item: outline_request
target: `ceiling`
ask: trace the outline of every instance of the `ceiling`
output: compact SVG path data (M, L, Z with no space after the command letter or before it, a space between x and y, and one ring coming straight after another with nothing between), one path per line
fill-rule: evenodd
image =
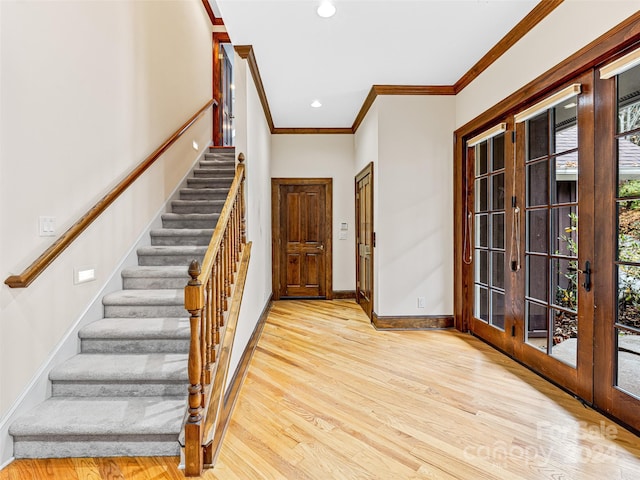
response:
M320 0L210 0L216 16L222 16L233 45L252 45L275 126L279 128L350 128L373 85L453 85L537 5L538 0L333 0L338 12L330 19L320 18L315 12ZM322 107L313 109L310 105L315 100L320 100Z

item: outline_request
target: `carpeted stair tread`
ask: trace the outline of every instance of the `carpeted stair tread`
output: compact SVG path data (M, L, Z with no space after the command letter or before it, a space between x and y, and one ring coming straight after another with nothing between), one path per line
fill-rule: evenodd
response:
M103 305L108 306L143 306L147 305L160 306L171 306L180 305L184 306L184 289L154 289L152 290L123 290L110 293L103 297ZM185 310L185 316L188 314Z
M191 263L192 255L178 262L180 265L159 265L130 267L123 270L122 273L123 285L125 290L175 289L183 288L187 283L189 279L187 263Z
M187 179L187 188L204 188L229 187L233 180L232 176L227 177L219 176L209 178L205 177L193 177Z
M188 318L168 318L106 318L95 321L84 327L79 331L79 336L82 340L89 339L113 339L117 340L128 339L150 340L151 339L190 339L190 326Z
M212 169L222 173L225 172L227 176L233 176L235 172L235 161L217 160L201 160L199 163L199 167L202 169L212 170Z
M187 368L188 354L164 353L142 354L93 354L78 354L68 360L51 371L49 377L53 381L68 381L81 382L85 381L100 382L150 382L167 381L188 383Z
M227 185L227 187L206 188L190 188L186 187L181 189L179 194L181 200L214 199L226 199L229 190Z
M188 266L137 266L125 268L122 272L122 277L129 278L154 278L158 277L181 278L189 279L188 270Z
M185 397L173 397L152 397L74 398L52 397L17 419L10 427L10 434L16 436L85 436L97 437L103 435L115 436L126 435L156 435L175 434L177 439L185 412Z
M151 244L155 246L171 246L182 245L187 246L208 245L215 230L211 228L207 229L178 228L164 228L150 231Z
M188 214L166 213L161 215L163 227L175 229L177 228L198 229L214 228L216 224L220 214L216 213L208 214Z
M208 246L204 245L170 246L159 246L149 246L139 247L137 251L138 255L177 255L182 256L186 255L201 256L206 252Z
M192 260L197 260L201 261L207 249L206 245L200 246L156 246L142 247L137 250L138 258L138 262L140 266L188 266Z
M180 219L191 220L189 219L198 220L206 220L217 221L219 215L218 213L196 214L187 214L169 213L165 213L161 215L161 219Z
M205 229L179 229L163 228L161 229L157 229L151 230L151 235L159 237L174 236L188 236L199 235L212 237L214 230L213 228ZM210 202L205 200L204 202Z
M220 213L224 204L226 199L214 199L212 200L176 200L172 201L172 213Z
M224 166L208 166L202 167L202 166L193 170L194 178L206 178L208 179L213 178L233 179L236 168Z

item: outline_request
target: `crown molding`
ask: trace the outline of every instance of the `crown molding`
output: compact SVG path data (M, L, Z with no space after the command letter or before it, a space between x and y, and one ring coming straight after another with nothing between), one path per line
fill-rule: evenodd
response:
M275 127L271 133L274 134L353 134L352 128L348 127L294 127L290 128L286 127L283 128L279 127Z
M565 0L542 0L512 29L490 50L473 66L454 84L455 94L459 93L505 53L523 37L560 5Z
M445 85L439 86L420 86L398 85L373 85L353 123L351 130L355 133L359 127L378 95L455 95L454 87Z
M255 56L251 45L243 45L241 46L234 46L235 50L241 58L247 60L250 71L255 84L260 101L262 105L267 122L271 133L274 133L275 128L267 97L264 88Z

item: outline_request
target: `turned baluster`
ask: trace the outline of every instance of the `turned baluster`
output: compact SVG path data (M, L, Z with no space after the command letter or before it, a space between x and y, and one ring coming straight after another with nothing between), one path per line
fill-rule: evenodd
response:
M216 317L217 324L220 328L224 326L224 317L225 303L223 288L223 274L222 255L221 250L219 250L216 258L217 270L216 283L217 281L218 302L217 319Z
M228 227L225 232L225 241L226 245L225 256L226 265L225 276L225 294L228 298L231 294L232 263L231 252L232 250L230 230ZM225 311L227 308L225 306Z
M246 243L246 226L245 209L245 205L243 193L244 189L244 181L240 188L240 206L241 204L240 212L241 218L240 220L241 224L240 228L241 242L244 246Z
M203 306L203 297L202 284L198 278L201 272L200 265L196 260L191 262L188 272L191 278L188 283L185 289L185 306L190 314L190 328L191 334L189 355L188 362L188 376L190 384L188 388L188 410L189 416L187 422L193 424L201 423L202 417L202 386L201 382L202 370L202 362L200 332L200 324Z
M244 194L245 176L244 172L241 181L238 195L240 199L240 214L241 226L240 230L241 234L241 242L243 245L246 244L246 228L245 207ZM245 157L243 153L238 154L238 162L244 165Z
M236 198L234 204L233 219L234 217L234 263L233 261L234 269L234 273L238 272L237 271L240 251L240 233L239 210L239 199L236 195Z
M217 267L215 259L212 266L212 275L211 279L212 283L212 303L211 307L212 315L211 320L213 331L212 343L213 347L212 352L212 360L213 362L217 361L216 354L216 347L220 341L219 330L219 326L217 316L217 306L218 300L217 283L216 279L217 273Z
M211 276L207 282L205 305L206 316L205 321L206 329L205 327L206 349L204 375L204 379L203 384L206 385L210 384L212 380L212 364L215 360L214 358L215 354L213 347L214 334L212 322L213 324L212 306L214 297L213 294L213 282Z

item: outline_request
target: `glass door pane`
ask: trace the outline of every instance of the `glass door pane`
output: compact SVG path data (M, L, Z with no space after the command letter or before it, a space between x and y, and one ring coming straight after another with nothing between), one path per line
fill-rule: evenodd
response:
M577 364L578 320L578 169L579 165L578 152L577 97L573 97L529 120L525 124L526 143L525 167L525 280L525 342L539 350L575 368Z
M475 148L474 203L475 226L474 245L474 317L498 329L504 329L505 313L505 163L504 133L479 143Z
M616 290L617 305L616 320L614 327L615 335L614 363L615 367L614 385L628 394L640 398L640 199L640 67L635 67L619 75L617 79L617 192L616 196L617 218Z

